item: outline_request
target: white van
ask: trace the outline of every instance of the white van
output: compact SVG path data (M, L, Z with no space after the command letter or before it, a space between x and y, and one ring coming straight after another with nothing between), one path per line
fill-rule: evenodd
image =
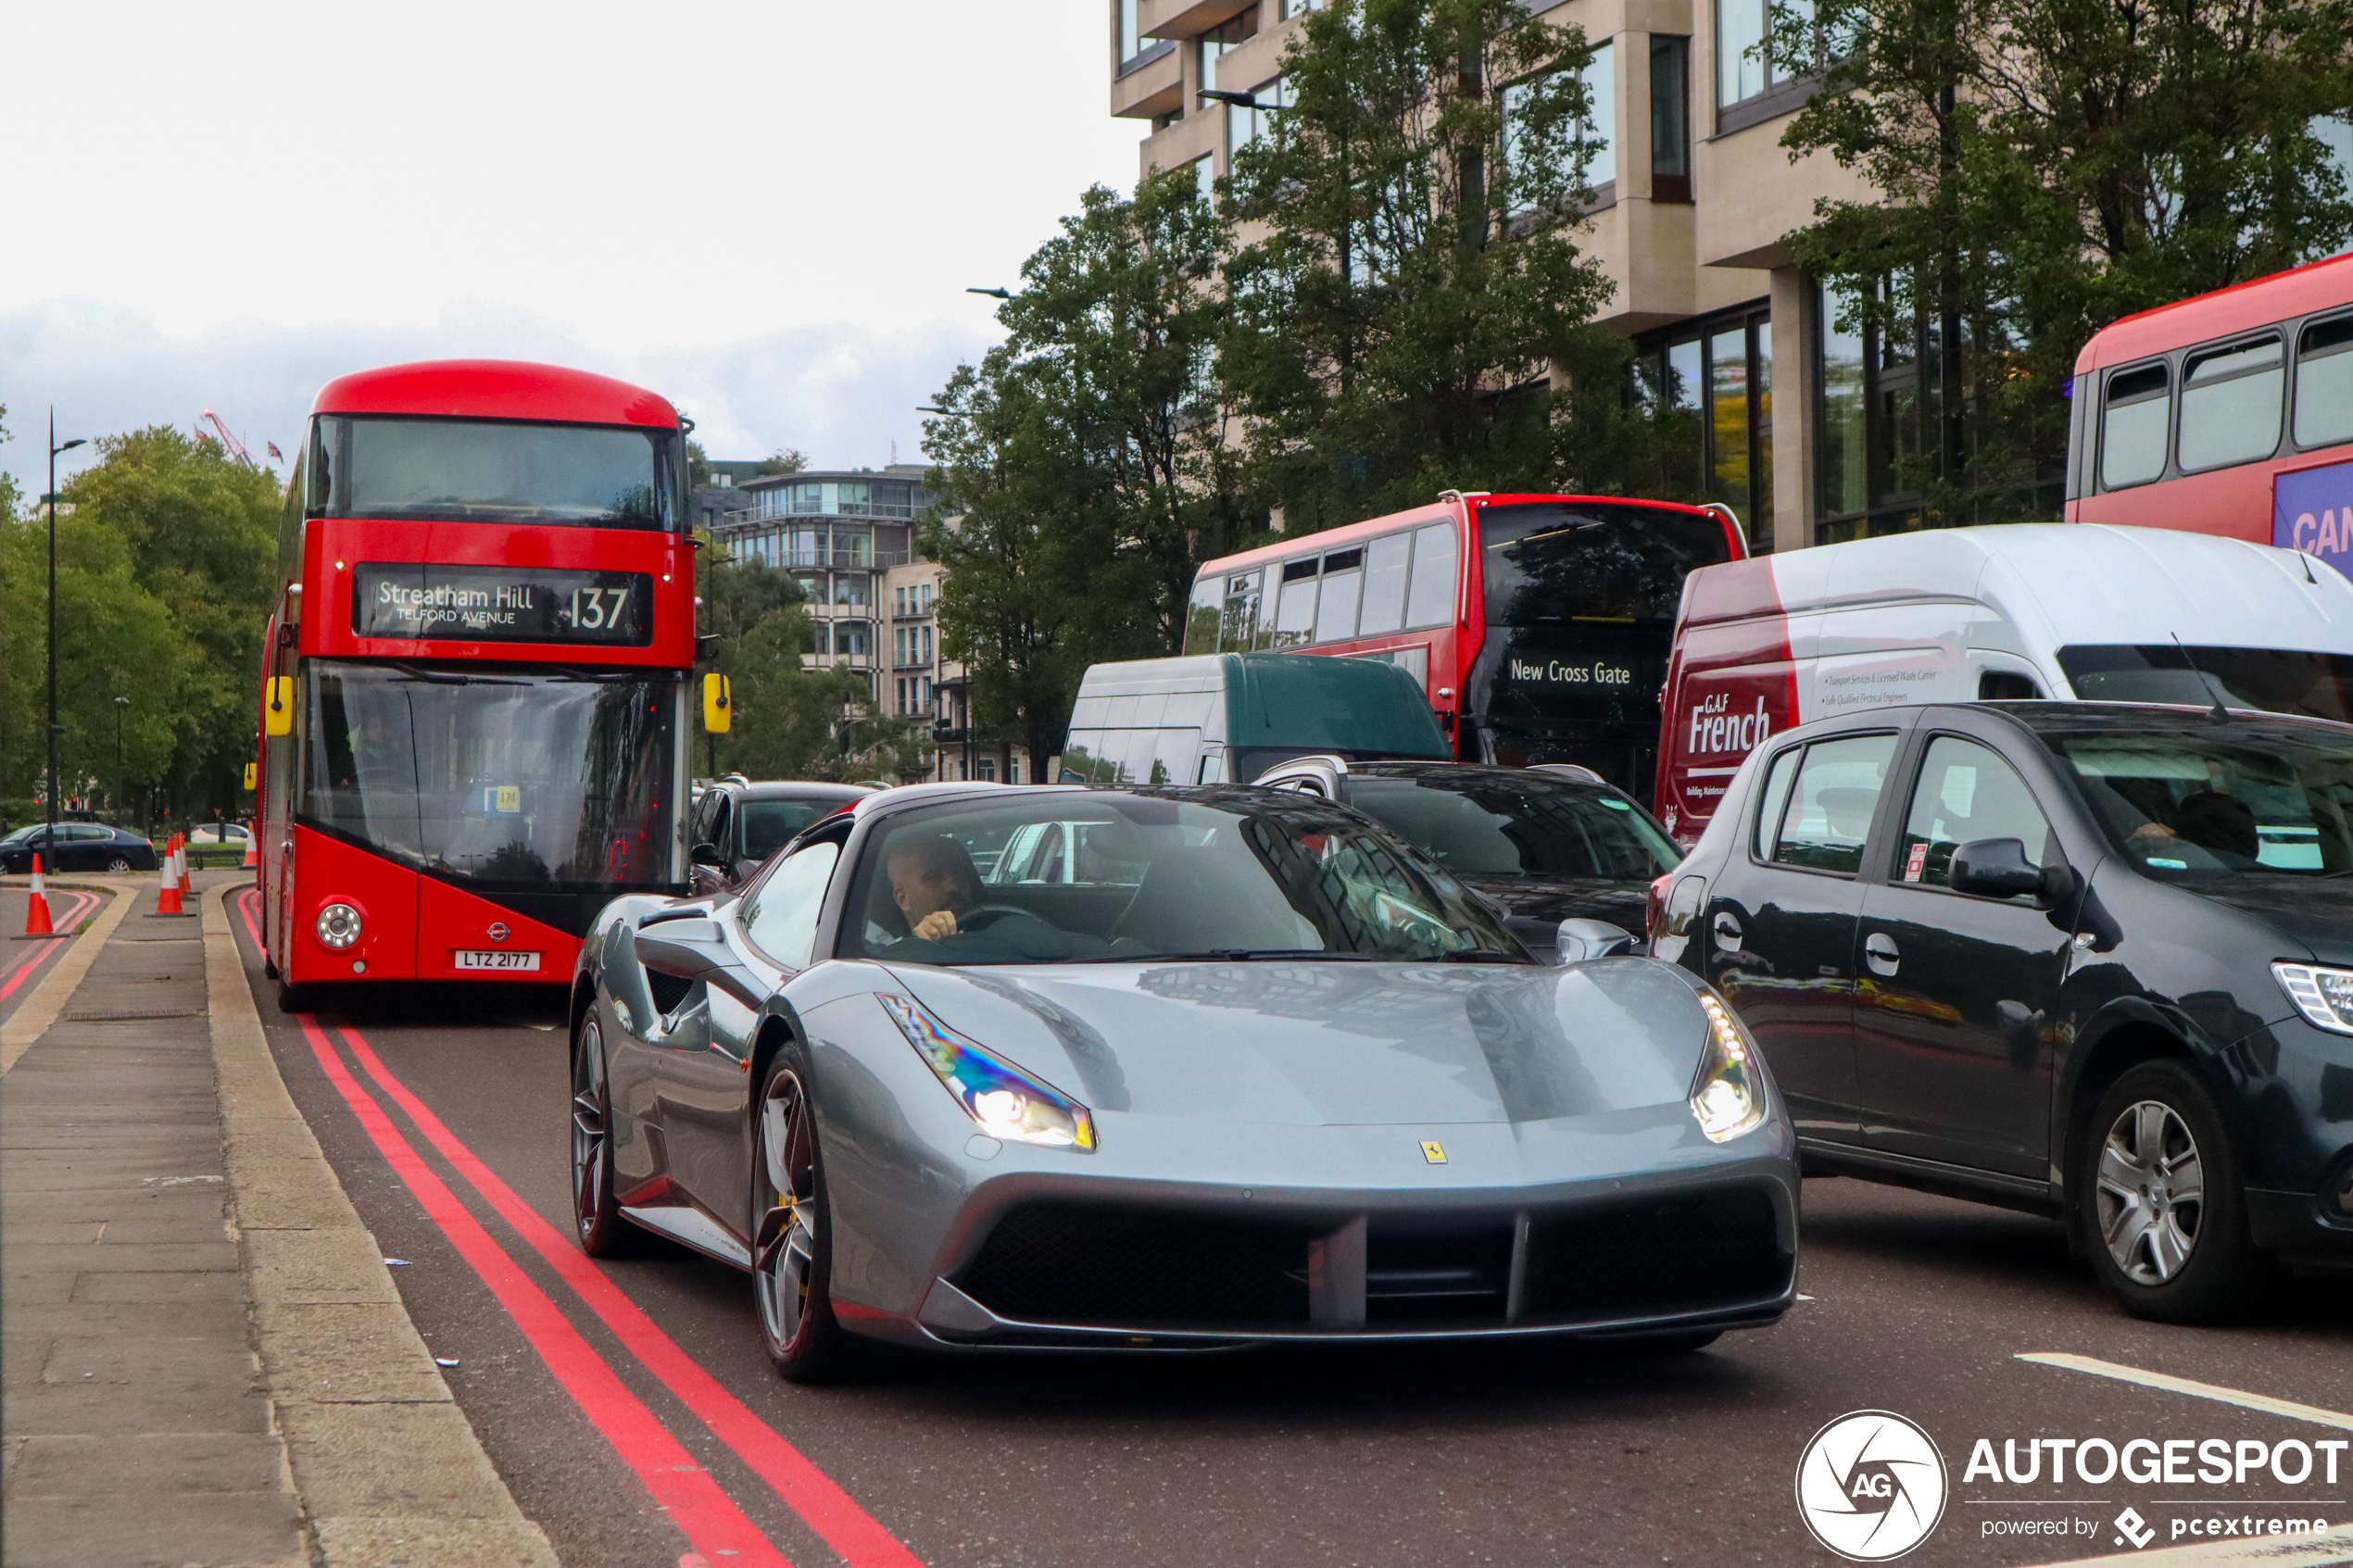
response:
M1960 528L1854 541L1698 569L1684 584L1665 694L1656 812L1681 843L1694 843L1740 763L1768 735L1820 717L1884 704L2043 698L2214 703L2353 721L2353 583L2328 564L2300 552L2182 532L2094 525L2040 524Z
M1097 664L1087 671L1075 701L1059 774L1060 783L1139 784L1251 782L1274 765L1311 753L1359 759L1451 760L1453 756L1417 677L1384 659L1253 651Z

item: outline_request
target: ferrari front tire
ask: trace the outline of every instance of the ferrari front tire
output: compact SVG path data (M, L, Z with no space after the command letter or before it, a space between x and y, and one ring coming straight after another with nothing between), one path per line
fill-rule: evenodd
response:
M809 1100L807 1057L798 1041L788 1041L769 1064L752 1107L753 1272L756 1312L765 1346L780 1374L790 1381L812 1384L837 1380L853 1368L860 1348L836 1319L830 1300L831 1229L815 1117Z
M573 1046L572 1180L576 1237L584 1252L594 1258L611 1259L634 1255L639 1233L621 1213L614 1196L610 1092L601 1027L593 1003L575 1029Z

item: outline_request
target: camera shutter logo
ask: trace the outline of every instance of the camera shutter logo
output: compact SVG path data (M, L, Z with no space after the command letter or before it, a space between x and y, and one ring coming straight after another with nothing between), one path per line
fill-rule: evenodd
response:
M1830 1550L1853 1562L1887 1562L1909 1551L1934 1531L1948 1500L1948 1476L1941 1453L1924 1430L1906 1418L1885 1411L1860 1411L1838 1418L1818 1430L1804 1449L1797 1469L1795 1489L1801 1517L1818 1541Z

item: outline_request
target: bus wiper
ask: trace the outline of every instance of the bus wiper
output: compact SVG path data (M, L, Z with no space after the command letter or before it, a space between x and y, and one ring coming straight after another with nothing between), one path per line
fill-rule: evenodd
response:
M429 684L461 686L474 684L522 686L529 683L518 679L468 675L446 671L425 670L412 665L395 663L392 668L400 671L404 679Z

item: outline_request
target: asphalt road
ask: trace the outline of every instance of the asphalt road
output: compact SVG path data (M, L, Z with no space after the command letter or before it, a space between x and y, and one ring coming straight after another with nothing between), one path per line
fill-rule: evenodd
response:
M2031 1217L1840 1179L1806 1183L1801 1303L1783 1323L1679 1357L1551 1348L1303 1350L1134 1360L1070 1355L900 1358L851 1386L801 1389L775 1378L758 1341L747 1276L659 1243L639 1261L591 1265L548 1237L568 1235L568 1085L560 992L483 986L349 1000L306 1024L279 1013L241 922L239 936L279 1064L359 1210L391 1258L408 1306L515 1497L571 1563L700 1567L766 1561L950 1565L1302 1565L1835 1562L1801 1524L1793 1480L1809 1437L1846 1411L1893 1410L1934 1438L1950 1481L1943 1520L1907 1563L2039 1563L2120 1549L2117 1515L2131 1507L2158 1545L2193 1543L2192 1521L2353 1520L2353 1449L2322 1454L2303 1485L2285 1485L2264 1465L2202 1482L2196 1442L2221 1439L2226 1461L2275 1452L2293 1476L2294 1444L2352 1438L2353 1375L2353 1286L2299 1282L2262 1321L2225 1329L2165 1328L2122 1317L2070 1260L2057 1226ZM1964 1474L1980 1438L2024 1467L2035 1438L2189 1441L2171 1484ZM643 1460L648 1415L715 1482L717 1500L658 1502ZM619 1382L599 1395L550 1344L547 1302ZM754 1546L704 1551L733 1518L755 1529ZM2022 1361L2034 1352L2092 1357L2109 1372ZM2297 1416L2239 1402L2246 1395L2322 1408ZM2130 1381L2152 1373L2206 1386L2201 1394ZM483 1236L514 1266L483 1273Z

